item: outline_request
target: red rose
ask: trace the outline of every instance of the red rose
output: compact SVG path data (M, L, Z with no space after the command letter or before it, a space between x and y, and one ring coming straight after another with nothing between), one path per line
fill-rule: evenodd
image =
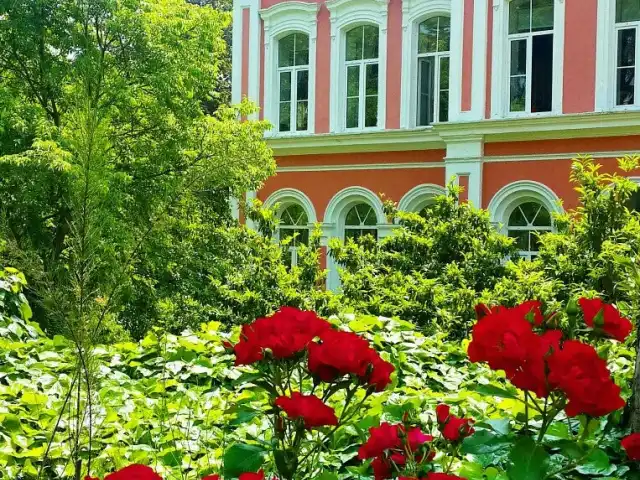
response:
M399 434L401 430L401 426L397 425L392 425L386 422L377 427L373 427L369 429L370 436L366 443L359 448L358 453L358 458L363 459L372 458L380 456L387 450L395 449L401 447L402 443Z
M426 478L426 480L466 480L465 478L450 474L442 473L430 472Z
M407 441L409 448L412 452L417 450L421 446L426 443L433 441L433 436L423 433L417 426L408 431L407 437Z
M447 405L443 404L439 404L436 408L436 414L437 420L439 424L445 424L450 415L450 407Z
M263 358L264 350L270 350L273 356L278 359L289 358L304 350L311 341L325 331L331 328L330 324L317 316L314 312L300 310L290 307L283 307L271 317L257 319L252 324L243 326L240 341L234 348L236 356L236 365L245 365L255 363Z
M387 460L382 457L377 457L372 461L371 465L374 472L374 476L375 480L385 480L391 478L393 472L391 466Z
M99 478L97 477L92 477L88 475L84 477L84 480L99 480Z
M621 342L623 342L631 332L633 328L631 321L621 316L618 310L612 304L606 304L599 298L592 299L580 298L579 304L583 312L585 323L591 328L600 328L609 336ZM595 319L601 311L603 325L595 325Z
M221 480L219 475L215 474L211 474L213 475L208 475L202 478L202 480Z
M487 362L493 370L507 370L512 368L516 365L520 365L525 361L529 347L536 342L536 335L533 331L532 326L522 315L509 309L502 309L483 318L472 328L472 339L468 348L468 355L471 362Z
M258 471L260 472L254 473L250 472L241 474L238 480L264 480L265 476L263 470ZM278 480L276 479L274 478L274 480Z
M293 392L290 397L282 396L276 399L275 404L286 412L289 418L293 419L302 418L307 429L329 425L337 425L338 421L334 409L326 405L317 397L313 395L304 395L298 392Z
M565 409L566 414L571 417L581 414L586 414L593 417L603 416L624 407L625 403L620 394L620 388L613 382L605 360L601 359L593 347L577 341L565 341L560 350L551 354L548 359L549 373L548 380L553 387L561 389L565 394L569 401Z
M459 441L473 434L475 431L472 426L474 422L472 419L462 418L451 415L441 430L444 438L450 441L455 442Z
M320 335L321 343L310 343L309 350L308 369L323 381L331 382L342 376L352 374L357 376L363 381L374 387L379 391L383 390L391 381L390 375L394 370L393 365L381 359L378 353L370 347L367 341L354 333L331 330L327 330Z
M622 448L624 448L629 459L636 461L640 460L640 433L634 433L629 435L622 439L621 444Z
M132 464L116 472L110 474L105 477L105 480L162 480L160 476L147 466L136 464Z
M562 331L556 330L550 330L541 335L536 335L536 339L531 344L522 363L513 367L505 371L510 381L518 388L534 392L539 397L546 397L549 393L549 385L546 377L547 373L546 360L551 353L560 349L560 341L562 337Z
M534 325L539 326L544 322L544 317L542 314L542 303L536 300L528 300L515 307L510 308L499 306L489 307L484 304L479 304L475 306L476 317L478 321L489 315L503 313L516 316L521 317L527 320L531 319Z

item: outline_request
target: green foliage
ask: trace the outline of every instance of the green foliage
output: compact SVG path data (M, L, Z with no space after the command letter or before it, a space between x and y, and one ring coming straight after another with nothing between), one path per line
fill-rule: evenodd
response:
M163 290L178 286L187 318L203 306L189 306L200 288L171 274L174 252L199 252L213 228L228 225L228 196L255 189L275 170L271 152L262 139L267 123L239 120L254 110L247 102L232 108L221 105L216 92L228 50L222 37L231 22L228 13L178 0L110 2L44 1L5 2L0 7L0 78L0 206L0 227L7 242L3 255L6 264L20 265L32 282L29 294L40 322L51 332L72 333L80 322L97 331L115 319L140 336L153 321L133 303L147 290L133 291L140 286ZM214 116L205 114L204 104L216 100ZM163 293L152 309L163 309Z
M352 241L345 243L334 241L330 246L332 255L342 266L341 278L345 304L360 312L402 318L413 322L429 333L441 329L458 338L466 336L471 320L475 318L474 309L478 293L493 286L505 274L504 258L514 252L512 241L497 233L490 223L487 213L476 209L466 203L458 203L456 188L450 186L450 195L439 197L428 208L425 217L411 213L397 212L387 203L388 215L399 220L393 235L378 242L365 239L357 244Z

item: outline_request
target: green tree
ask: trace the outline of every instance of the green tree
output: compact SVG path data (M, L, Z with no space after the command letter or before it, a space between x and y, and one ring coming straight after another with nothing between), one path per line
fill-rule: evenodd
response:
M5 263L22 265L33 286L31 296L45 326L58 329L61 322L72 332L76 321L106 310L124 324L135 322L135 314L122 318L130 309L123 304L140 282L132 282L142 271L142 277L152 276L152 282L180 284L180 279L168 275L174 251L193 249L193 234L204 224L228 224L228 196L256 188L275 170L271 152L262 140L266 123L239 121L253 111L248 103L232 108L219 105L214 116L207 115L202 106L215 97L221 60L227 55L223 34L230 21L228 13L175 0L113 2L108 0L16 0L0 4L0 100L8 109L3 111L0 141L0 201L4 234L7 241Z

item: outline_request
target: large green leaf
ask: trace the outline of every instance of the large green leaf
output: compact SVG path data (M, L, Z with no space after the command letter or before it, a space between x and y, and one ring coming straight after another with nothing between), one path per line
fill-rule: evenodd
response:
M258 445L240 444L234 444L225 452L223 461L224 463L224 476L231 478L237 477L242 473L259 471L264 462L264 458L266 453L265 449Z
M576 469L580 473L584 475L608 475L616 471L616 467L610 464L609 456L602 450L598 448L592 451L587 457Z
M510 460L511 464L508 473L511 480L541 480L545 478L549 463L549 455L543 448L535 443L534 440L528 437L522 437L515 445L510 454Z

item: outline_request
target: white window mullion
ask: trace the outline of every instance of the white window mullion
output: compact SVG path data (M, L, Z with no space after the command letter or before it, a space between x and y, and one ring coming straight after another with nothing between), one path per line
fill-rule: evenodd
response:
M435 69L434 76L434 112L433 119L434 123L439 121L440 90L440 79L441 65L440 65L442 57L438 54L435 55L434 64Z
M634 100L633 105L636 106L640 105L640 100L638 95L640 86L640 79L638 76L638 69L640 65L640 40L639 36L640 32L640 24L636 24L635 29L635 63L633 71L634 71Z
M291 125L290 130L292 132L296 132L297 130L296 116L297 96L297 69L298 68L294 67L291 72L291 95L290 118Z
M525 112L530 115L531 111L531 103L532 81L532 57L533 37L529 35L526 40L526 48L527 54L526 65L526 99Z
M358 128L360 129L364 128L365 123L366 91L365 85L366 79L366 62L360 62L360 67L359 98L359 113Z

